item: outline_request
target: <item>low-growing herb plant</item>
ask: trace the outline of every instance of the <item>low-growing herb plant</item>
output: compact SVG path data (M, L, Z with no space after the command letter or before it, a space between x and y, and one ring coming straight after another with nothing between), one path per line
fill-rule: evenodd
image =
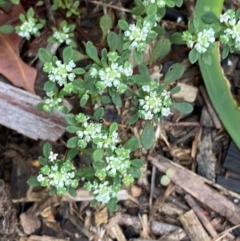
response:
M136 20L129 23L123 19L118 20L119 33L110 31L113 26L113 21L109 15L103 15L100 20L100 27L102 31L101 45L106 47L99 51L90 40L86 44L86 56L76 50L76 41L74 37L75 25L69 23L65 20L59 25L52 28L53 33L48 42L66 46L62 52L61 57L57 57L44 48L39 48L38 55L43 64L43 69L48 75L48 80L44 86L46 96L43 101L38 105L38 109L53 113L56 109L64 113L68 125L67 130L73 136L66 142L69 150L65 156L53 152L51 145L47 142L43 148L43 157L39 157L41 168L38 175L29 179L28 184L33 185L48 187L50 195L57 194L62 195L68 192L72 195L76 195L76 190L80 180L84 181L84 188L93 193L94 198L90 205L95 205L99 202L106 204L110 210L115 211L117 207L117 194L122 186L131 184L142 175L140 169L143 165L143 160L134 157L134 152L142 148L148 150L154 147L156 142L155 127L162 119L170 117L174 108L187 115L194 109L191 104L184 102L175 102L172 95L181 89L174 83L184 74L184 67L177 63L172 65L161 80L151 78L148 69L149 65L167 55L171 48L171 43L184 44L189 48L189 59L191 63L199 62L201 66L211 66L215 57L212 53L216 46L215 42L219 40L224 45L223 57L227 57L228 53L240 49L240 11L228 10L219 17L213 12L204 12L189 20L188 29L182 33L176 33L172 35L171 42L165 37L165 30L160 24L160 20L164 17L167 7L181 7L183 0L136 0L136 6L131 10ZM105 105L111 103L117 107L122 107L122 101L125 96L131 97L131 112L128 124L132 125L138 121L145 123L140 139L134 136L124 142L119 138L118 123L114 122L109 125L102 121L105 115L104 110ZM16 31L19 35L28 39L33 35L38 36L45 23L34 18L34 11L31 7L26 15L19 15L23 25L16 27ZM79 1L69 0L53 0L52 10L65 9L67 17L80 15L79 8ZM90 114L80 112L72 114L63 103L64 98L74 95L81 107L90 105L94 112ZM78 168L74 167L73 160L77 156L89 158L85 166ZM152 40L156 40L152 53L146 61L144 57L147 46ZM84 68L77 67L76 62L84 57L88 58L91 62ZM161 182L165 185L169 184L172 170L168 170ZM132 55L134 61L130 61ZM205 23L204 28L200 27Z

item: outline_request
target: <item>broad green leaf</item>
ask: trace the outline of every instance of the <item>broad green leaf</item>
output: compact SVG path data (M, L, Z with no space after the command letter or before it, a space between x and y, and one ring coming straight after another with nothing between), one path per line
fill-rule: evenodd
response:
M135 49L133 53L134 60L138 63L141 63L143 60L143 53L138 51Z
M182 34L177 32L173 34L170 39L172 43L181 45L186 43L182 40Z
M193 18L193 24L195 29L198 29L200 23L200 19L196 16Z
M193 48L189 53L189 55L188 58L189 56L189 60L192 64L196 63L199 57L199 54L195 48Z
M104 34L108 32L107 31L111 29L113 25L113 23L112 19L110 15L106 14L107 15L103 15L100 19L100 27L102 31Z
M116 106L117 107L121 107L122 105L122 101L121 96L117 93L113 96L111 96L112 101Z
M139 168L131 166L128 170L128 174L129 174L134 178L140 178L141 176L141 172Z
M215 15L216 14L210 11L209 11L205 13L201 16L202 21L207 24L218 23L219 21L218 17Z
M46 159L40 156L38 159L39 162L41 166L44 166L48 164Z
M143 161L140 159L133 159L135 160L131 160L131 164L132 166L140 168L141 167L144 165Z
M150 63L154 62L158 59L160 59L166 56L169 52L171 48L171 41L170 43L169 39L165 38L164 39L158 40L154 46L154 47L152 51L151 55L148 61L148 63Z
M0 32L7 35L8 34L12 33L14 31L14 27L12 25L8 24L3 24L5 25L0 26Z
M104 115L104 111L103 107L100 107L96 109L94 113L94 117L95 119L99 119L103 117Z
M74 49L73 51L72 60L75 62L77 62L81 60L89 58L88 57L88 56L83 54L80 52Z
M79 177L91 178L92 177L95 175L95 171L94 168L90 167L84 167L82 168L81 168L78 170L76 175Z
M28 19L29 18L33 18L34 16L34 11L32 7L28 9L27 14Z
M125 144L125 148L130 150L133 151L137 150L140 146L140 142L138 138L134 137L131 137Z
M87 95L83 95L80 100L80 106L83 107L86 105L89 98L89 96Z
M129 125L133 125L132 124L136 123L139 118L138 114L137 113L133 115L132 115L130 119L129 120Z
M55 83L51 81L47 81L44 85L44 89L46 92L50 92L55 90L56 86L56 84Z
M92 157L94 161L94 162L98 162L98 161L102 160L102 159L104 155L104 151L101 149L97 149L93 152Z
M47 49L41 48L38 50L38 56L42 63L51 62L52 62L52 57L53 57L51 53Z
M77 147L77 143L79 139L77 138L79 137L74 137L70 138L67 142L67 147L70 148L76 148Z
M46 142L43 147L43 156L48 159L51 151L52 149L52 147L50 143L48 142Z
M182 102L180 103L173 103L173 107L180 112L184 114L188 114L192 112L193 110L193 108L191 104L186 102Z
M115 51L117 49L119 41L119 36L114 32L110 32L107 36L107 42L109 47L111 51Z
M129 28L128 24L125 20L121 19L118 21L118 27L119 25L120 29L124 30L128 30Z
M77 75L81 75L85 73L85 70L82 68L76 68L74 69L70 72L77 74Z
M222 59L225 59L229 54L229 48L230 47L226 46L223 48L222 55Z
M155 131L153 125L149 121L145 124L143 132L140 139L141 139L142 146L147 150L151 149L154 146L155 142Z
M28 184L29 185L33 187L41 186L40 183L39 181L38 183L37 176L33 176L29 178L27 182Z
M99 59L97 50L95 46L94 46L92 42L88 41L86 45L86 52L89 57L98 64L101 65L100 59Z
M118 126L117 122L114 122L110 125L109 130L109 131L110 136L113 132L118 130Z
M171 95L173 95L177 93L181 90L181 87L180 86L176 86L170 90Z
M71 61L69 60L72 60L73 52L73 50L71 46L67 46L69 47L65 47L63 51L63 60L65 64L67 64Z
M146 10L146 12L148 16L152 16L156 15L157 11L157 5L154 3L149 3L151 4L147 5Z
M166 83L170 83L175 81L182 77L183 74L185 70L185 68L181 65L177 63L175 64L173 64L169 69L166 74L164 78L164 82Z
M14 4L19 4L20 0L12 0L10 1Z
M111 103L111 101L110 97L106 95L103 95L99 98L101 98L101 102L103 105L107 105L107 104Z
M113 212L117 211L118 207L117 204L117 200L118 202L117 198L111 198L107 205L107 208L112 212Z
M75 115L73 114L67 114L66 116L65 114L65 119L67 123L67 124L72 125L77 125L77 123L75 119Z
M147 85L151 82L149 81L151 81L149 76L143 75L134 75L130 77L133 82L134 80L134 84L135 82L138 86Z
M72 197L76 197L77 195L77 193L75 189L71 188L67 190L69 191L68 192Z
M76 126L69 126L65 129L70 133L75 133L80 130L81 130L81 128Z
M67 160L71 160L75 158L76 157L78 153L78 149L76 148L72 148L74 149L70 149L67 154L65 159Z
M148 76L149 74L149 72L147 66L144 64L140 64L138 67L140 75Z

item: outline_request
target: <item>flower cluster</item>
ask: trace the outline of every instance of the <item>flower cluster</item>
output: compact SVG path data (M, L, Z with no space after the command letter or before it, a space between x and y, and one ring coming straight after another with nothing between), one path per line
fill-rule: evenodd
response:
M145 94L144 97L139 99L139 109L138 114L140 118L147 120L152 120L155 115L159 116L160 112L162 116L168 116L171 114L170 109L172 103L171 99L170 94L168 91L164 90L159 93L157 90L157 83L152 81L150 85L148 85L142 86L142 89Z
M235 16L235 12L232 10L230 9L220 16L220 22L225 24L226 27L223 32L225 34L220 35L220 41L225 45L232 47L233 49L240 50L240 22L239 18L238 21Z
M167 0L143 0L143 5L146 6L152 3L156 3L159 8L163 8L170 3L172 4L170 5L174 4L174 1L169 0L165 1Z
M62 103L63 99L56 96L54 92L52 91L48 92L46 92L47 98L44 98L43 110L47 112L51 112L52 111L56 108L57 110L61 111L63 110L63 106Z
M84 186L86 190L93 192L94 196L95 199L99 202L101 202L106 204L111 200L109 199L117 197L117 194L120 189L120 185L115 185L117 184L111 185L108 180L102 183L99 183L95 181L93 183L89 182L86 182Z
M127 85L123 83L122 82L123 77L127 77L131 76L133 72L133 68L131 62L127 61L123 64L117 62L119 58L119 55L114 51L107 53L107 55L109 63L108 67L103 68L98 67L100 66L94 65L90 68L90 72L89 72L92 78L97 78L96 84L95 84L97 88L100 92L101 93L108 87L112 87L116 88L117 92L122 93L126 92L127 86Z
M138 19L136 24L129 24L128 28L129 29L124 32L124 40L127 42L125 48L135 49L139 52L142 52L146 50L147 44L149 41L157 36L157 33L151 29L157 25L155 21L151 21L150 19L146 18L144 19Z
M197 52L201 54L205 53L212 43L213 44L215 41L215 33L213 29L211 28L207 29L205 29L197 34L196 36L192 35L189 31L184 31L182 35L182 38L186 43L189 48L193 48L194 47L197 51Z
M77 136L79 139L77 143L78 146L82 148L86 148L86 147L89 142L93 142L97 147L98 148L109 148L114 149L116 148L116 144L120 142L117 131L113 131L111 134L102 129L102 124L100 123L96 123L89 121L90 117L81 113L76 116L76 120L80 125L81 123L81 128L76 132Z
M51 36L48 40L48 42L53 43L57 42L60 46L63 43L67 44L65 45L69 45L74 42L73 41L72 39L74 35L73 32L75 28L75 26L74 24L68 25L69 24L65 21L63 21L61 25L61 30L55 29L57 28L53 28L53 36Z
M26 16L22 14L21 13L19 17L22 23L22 25L18 26L16 26L16 33L20 36L25 38L29 40L31 37L31 35L37 36L40 34L39 30L43 28L44 24L44 23L42 20L41 22L34 18L34 12L32 8L30 8L27 13L27 16Z
M131 176L127 174L127 172L131 165L130 156L130 150L126 149L122 147L118 147L120 148L116 148L112 154L104 158L105 167L101 169L98 169L95 175L101 180L105 179L107 175L111 177L116 177L114 176L119 175L123 180L124 184L129 185L135 180L131 177Z
M48 77L50 81L55 82L60 86L66 85L68 80L71 81L73 81L76 75L73 73L72 72L75 66L76 66L72 59L67 64L63 63L59 60L56 60L54 65L52 62L45 62L44 65L43 70L48 73Z
M75 189L78 185L79 180L75 177L76 173L76 170L70 160L57 159L58 154L55 154L51 151L48 158L47 165L45 165L40 169L40 173L37 177L38 182L44 187L49 186L56 189L58 195L62 195L66 193L68 189L73 188Z

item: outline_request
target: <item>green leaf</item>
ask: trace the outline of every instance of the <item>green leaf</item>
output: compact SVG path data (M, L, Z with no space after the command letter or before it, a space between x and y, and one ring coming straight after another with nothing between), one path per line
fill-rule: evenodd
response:
M173 34L170 39L172 43L181 45L186 43L182 40L182 34L177 32Z
M67 46L69 47L64 48L63 53L63 60L65 64L68 64L71 59L72 61L73 51L73 50L71 46Z
M165 175L164 174L161 178L160 183L164 186L168 186L169 185L171 181L169 177Z
M219 23L219 19L218 18L213 12L209 11L207 12L201 16L202 21L207 24L218 23Z
M14 4L19 4L20 0L12 0L10 1Z
M140 146L140 142L138 138L134 137L131 137L125 144L125 148L130 150L133 151L137 150Z
M14 31L14 27L12 25L8 24L3 24L5 25L0 26L0 32L7 35L8 34L12 33Z
M44 85L44 89L46 92L50 92L55 90L56 86L56 84L55 83L51 81L47 81Z
M156 15L157 11L157 5L154 3L149 3L151 4L147 5L146 10L146 12L148 16L152 16Z
M141 176L141 172L139 168L131 166L128 170L128 174L129 174L134 178L140 178Z
M111 101L110 97L106 95L103 95L99 98L101 99L101 103L104 105L106 105L110 103Z
M74 137L70 138L67 142L67 147L70 148L76 148L77 147L77 143L79 139L77 138L79 137Z
M186 102L182 102L180 103L173 103L173 107L180 112L184 114L188 114L192 112L193 110L193 108L191 104Z
M38 159L39 162L41 166L44 166L48 164L46 159L40 156Z
M121 96L117 93L114 94L116 95L111 96L112 101L116 106L117 107L121 107L122 105L122 101Z
M71 160L75 158L76 157L78 153L78 149L76 148L72 148L74 149L70 149L67 154L65 159L67 160Z
M89 98L88 96L83 95L80 100L80 106L83 107L86 105Z
M139 16L143 14L144 12L145 14L145 6L141 5L142 6L137 6L132 9L132 14L135 15Z
M94 116L95 119L99 119L103 117L104 115L104 111L103 107L100 107L96 109L93 116Z
M138 114L137 113L133 115L132 115L130 119L129 120L129 125L131 125L137 122L139 118Z
M229 48L230 47L226 46L223 48L222 55L222 59L225 59L229 54Z
M110 125L109 130L109 131L110 136L113 132L118 130L118 126L117 122L114 122Z
M47 49L41 48L38 50L38 56L41 62L43 63L48 62L52 62L52 57L53 57L51 53Z
M211 66L212 60L211 55L207 53L203 53L205 54L202 54L201 58L202 56L202 59L203 63L204 63L209 66Z
M133 159L135 160L131 160L131 164L132 166L140 168L141 167L144 165L143 161L140 159Z
M74 69L70 72L77 74L77 75L81 75L85 73L85 70L82 68L76 68Z
M93 199L90 203L90 207L95 207L98 203L98 201L94 199L94 201Z
M65 129L70 133L75 133L80 130L81 130L81 128L76 126L69 126Z
M149 74L149 72L147 66L144 64L140 64L138 67L140 75L148 76Z
M98 64L101 65L101 62L98 56L98 53L96 48L93 44L92 42L88 41L86 45L86 52L89 57Z
M145 125L143 132L140 139L141 139L142 146L147 150L151 149L154 146L155 142L155 131L153 125L148 121Z
M189 57L188 55L189 60L192 64L196 63L199 57L199 54L195 48L193 48L189 53Z
M85 55L80 52L76 50L73 50L72 60L75 62L77 62L81 60L87 59L88 57L89 56Z
M94 162L98 162L98 161L102 160L102 159L104 155L104 151L101 149L97 149L93 152L92 157L94 161Z
M75 189L71 188L67 190L69 191L68 192L72 197L76 197L77 195L77 193Z
M93 164L95 168L99 169L103 169L105 166L105 162L103 162L97 161L99 162L94 162Z
M112 19L110 15L106 14L107 15L103 15L100 19L100 27L102 31L104 34L108 32L107 31L111 29L113 25L113 23Z
M117 198L111 198L107 205L107 209L108 207L109 211L114 212L118 210L117 202L118 202Z
M79 177L91 178L92 177L95 175L95 171L94 168L90 167L84 167L82 168L81 168L78 170L76 175Z
M34 16L34 11L32 7L28 9L27 14L28 19L29 18L33 18Z
M75 125L76 127L77 123L75 119L75 115L70 113L70 114L65 115L65 119L67 123L67 124L71 125Z
M193 24L195 29L198 29L199 28L200 20L196 15L193 19Z
M107 42L109 47L111 51L115 51L117 49L119 41L119 36L114 32L110 32L107 36Z
M44 157L48 159L51 151L52 149L52 147L50 143L48 142L46 142L43 147L43 153Z
M138 51L135 49L134 50L133 55L134 59L137 63L141 63L143 60L143 53Z
M181 90L181 87L180 86L176 86L170 90L171 95L173 95L177 93Z
M240 17L240 8L238 8L235 14L235 20L236 18L237 22Z
M41 186L40 182L38 182L37 177L38 176L33 176L29 178L27 182L28 184L29 185L33 187Z
M173 64L169 69L166 74L164 78L164 83L168 83L168 84L177 80L182 77L183 74L185 70L185 68L181 65L177 63L175 64Z
M150 81L151 81L149 76L143 75L134 75L129 78L133 81L135 81L133 82L139 86L145 85L149 85Z
M151 55L148 61L148 63L150 63L154 62L158 59L160 59L164 57L168 54L171 49L171 41L170 43L169 39L165 38L164 39L158 40L154 46L153 50L152 51Z
M51 186L49 190L49 196L53 196L56 192L56 188L52 186Z
M118 27L119 25L120 29L124 30L128 30L129 28L128 24L125 20L121 19L118 21Z

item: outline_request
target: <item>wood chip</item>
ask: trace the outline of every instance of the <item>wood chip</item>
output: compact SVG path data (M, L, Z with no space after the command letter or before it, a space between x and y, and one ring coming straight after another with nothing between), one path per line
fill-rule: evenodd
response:
M193 103L196 99L198 92L198 88L195 87L184 83L178 83L177 86L179 86L181 88L179 92L173 95L173 98L180 99L181 99L188 102Z
M35 232L41 227L41 223L39 219L33 214L29 213L22 213L20 216L20 222L25 234L29 235Z
M102 224L106 224L108 221L108 216L107 207L104 207L104 208L100 210L95 212L95 222L97 226L101 225Z
M35 95L0 81L0 124L11 129L12 129L25 136L37 140L39 139L44 140L55 141L60 138L65 131L67 125L66 125L63 114L58 113L52 114L37 110L36 107L38 103L42 102L41 98Z
M154 165L158 168L158 170L164 173L170 168L174 170L175 175L171 179L171 181L180 187L186 192L216 212L220 215L225 217L231 222L236 225L240 223L240 208L230 201L224 196L222 195L205 183L205 179L186 169L162 156L158 156L158 158L153 158L155 157L148 156L148 158L152 163Z
M116 239L118 240L116 241L127 241L121 229L118 224L113 225L110 229L111 235Z
M183 226L187 234L191 241L209 241L211 240L195 214L193 210L191 210L187 212L179 217L179 219Z

